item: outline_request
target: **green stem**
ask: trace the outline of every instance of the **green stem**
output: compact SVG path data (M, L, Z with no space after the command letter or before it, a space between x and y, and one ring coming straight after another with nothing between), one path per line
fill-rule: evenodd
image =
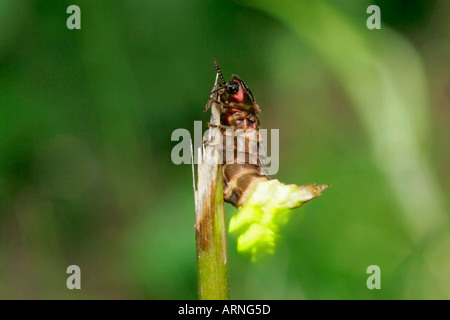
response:
M227 247L226 236L226 225L223 196L223 187L222 168L218 165L215 178L212 182L211 187L211 194L203 199L203 209L200 221L197 221L196 232L197 256L198 290L200 300L224 300L229 298L228 281Z

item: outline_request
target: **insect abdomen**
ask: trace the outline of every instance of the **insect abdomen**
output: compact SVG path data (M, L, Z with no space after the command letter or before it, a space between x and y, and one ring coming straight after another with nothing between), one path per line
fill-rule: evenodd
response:
M245 202L248 196L248 192L256 181L265 181L269 180L269 177L262 173L259 166L251 164L224 164L223 167L224 189L224 197L225 201L230 203L237 207L241 207Z
M223 169L224 191L224 197L225 201L230 203L239 208L244 204L254 183L261 181L266 181L270 179L265 173L261 162L260 145L262 139L258 131L248 127L234 126L236 130L231 134L225 129L223 142L224 149L223 156L224 162ZM240 138L243 143L237 143ZM228 159L229 156L233 159Z

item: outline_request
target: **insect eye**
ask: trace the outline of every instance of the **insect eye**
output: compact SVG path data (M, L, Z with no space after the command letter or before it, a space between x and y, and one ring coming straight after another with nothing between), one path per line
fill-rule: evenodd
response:
M237 82L234 81L230 83L227 87L227 92L230 94L234 94L238 92L239 90L239 86Z

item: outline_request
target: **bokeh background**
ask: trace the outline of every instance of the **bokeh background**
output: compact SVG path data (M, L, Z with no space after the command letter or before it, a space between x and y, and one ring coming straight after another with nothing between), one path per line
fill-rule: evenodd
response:
M263 128L280 128L280 171L275 177L289 184L328 183L333 186L320 198L297 210L288 226L283 229L276 254L254 263L236 252L236 238L229 237L230 292L233 299L450 299L450 229L448 224L450 180L450 59L450 2L433 0L333 1L302 0L218 1L78 0L74 1L0 0L0 299L197 299L194 223L195 217L190 165L174 165L171 161L171 133L179 127L193 131L193 121L209 119L202 111L215 77L211 56L217 59L227 77L236 73L248 83L262 109L260 116ZM66 267L75 264L82 268L82 290L69 291L66 287ZM66 29L67 7L73 3L81 7L82 30ZM381 7L382 30L366 29L367 7L373 3ZM366 289L366 268L373 263L381 268L381 290ZM226 206L228 218L236 211Z

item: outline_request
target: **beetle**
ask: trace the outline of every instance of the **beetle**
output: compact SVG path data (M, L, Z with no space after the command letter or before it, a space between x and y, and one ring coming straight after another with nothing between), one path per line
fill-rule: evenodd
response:
M216 103L220 105L221 109L221 118L219 126L207 123L211 127L218 127L225 136L232 137L230 141L224 139L223 144L224 160L226 157L227 161L223 166L224 194L224 200L238 207L242 206L248 195L247 191L254 182L270 179L265 173L264 160L264 154L254 157L255 153L251 149L251 145L255 146L259 150L264 150L258 146L262 143L262 137L259 133L260 125L259 119L257 115L261 110L255 99L253 94L245 82L236 75L233 74L230 81L225 81L223 74L215 59L213 59L213 63L222 83L217 85L210 93L210 97L203 111L210 109L212 103ZM239 136L246 140L242 150L237 147L237 140ZM226 153L231 150L233 160L229 162ZM233 129L231 134L228 129ZM243 164L239 159L244 159Z
M225 81L223 74L215 59L213 59L214 66L221 79L222 83L219 87L214 89L210 94L210 98L205 106L204 111L208 110L213 102L220 103L222 111L221 127L226 128L241 129L245 130L250 129L258 130L260 127L259 120L256 114L261 111L259 105L257 104L253 94L245 82L236 75L232 75L231 81Z

